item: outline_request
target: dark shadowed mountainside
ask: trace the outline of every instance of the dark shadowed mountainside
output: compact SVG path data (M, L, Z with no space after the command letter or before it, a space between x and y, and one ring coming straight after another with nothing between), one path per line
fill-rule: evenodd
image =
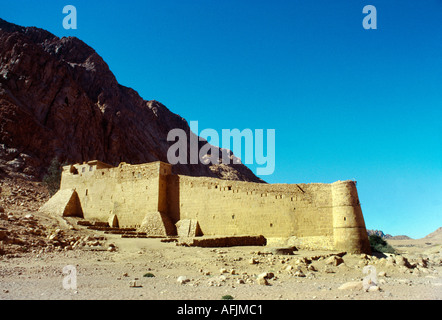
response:
M60 162L77 163L92 160L99 160L114 165L124 162L135 164L145 163L159 160L167 163L167 151L173 143L166 140L169 130L177 128L182 129L190 136L190 130L187 121L155 100L149 101L143 100L133 89L120 85L106 63L93 49L75 37L59 38L45 30L33 27L23 27L12 24L0 19L0 174L19 174L32 179L41 179L52 159L57 158ZM196 176L218 177L224 179L263 182L249 169L241 163L208 165L201 164L189 165L178 165L174 167L175 173ZM207 141L199 141L200 149ZM235 158L229 151L230 158Z

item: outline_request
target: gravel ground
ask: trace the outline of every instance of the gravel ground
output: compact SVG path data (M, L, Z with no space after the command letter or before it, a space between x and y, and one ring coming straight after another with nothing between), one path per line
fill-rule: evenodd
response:
M178 247L173 243L161 243L159 239L123 239L116 236L107 236L107 241L116 245L117 250L112 252L86 248L59 252L39 253L27 253L3 257L0 262L0 299L48 299L101 300L116 299L131 300L138 299L169 300L218 300L225 295L230 295L239 300L314 299L376 300L401 299L438 300L442 298L442 266L429 264L426 268L409 268L387 263L387 259L380 259L347 254L342 257L343 263L337 266L328 264L330 252L297 251L293 256L283 256L268 254L258 254L264 247L240 247L216 249L189 247ZM362 272L365 265L373 265L376 269L377 286L372 293L360 289L348 290L338 289L344 283L362 280L369 275ZM76 288L64 288L63 281L69 285L68 279L72 273L63 273L63 268L68 265L76 267ZM257 277L264 272L268 274L267 286L258 284ZM302 258L319 257L306 264ZM177 281L179 277L186 277L182 284ZM310 265L314 266L315 271L308 271ZM300 268L304 278L297 272ZM145 277L149 272L154 277Z
M46 216L38 212L38 208L50 197L40 184L19 180L3 179L1 184L0 203L0 300L116 300L219 300L224 296L229 295L237 300L440 300L442 296L442 231L437 231L428 238L415 240L392 240L388 242L399 251L397 255L368 256L325 251L295 251L293 255L277 255L269 253L269 247L202 248L176 246L174 242L164 243L157 239L129 239L77 226L76 221ZM368 286L362 287L362 279L372 279ZM372 273L364 273L366 266L372 266ZM75 270L76 283L70 282L75 277L71 270ZM67 265L72 269L63 271Z

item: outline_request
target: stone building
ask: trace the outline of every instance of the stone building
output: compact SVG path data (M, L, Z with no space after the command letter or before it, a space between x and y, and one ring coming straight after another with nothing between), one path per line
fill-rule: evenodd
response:
M96 160L85 163L67 166L63 168L60 190L40 210L54 215L82 217L90 221L108 222L112 227L129 228L136 228L151 235L165 236L182 235L226 236L249 235L263 235L269 242L308 247L314 249L339 250L357 253L370 253L370 248L355 181L340 181L330 184L317 183L303 184L266 184L225 180L203 177L193 177L173 174L171 164L157 162L139 165L130 165L122 162L117 168Z

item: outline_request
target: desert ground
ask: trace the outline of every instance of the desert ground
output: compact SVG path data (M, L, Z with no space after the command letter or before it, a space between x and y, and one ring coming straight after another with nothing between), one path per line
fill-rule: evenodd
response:
M109 234L77 225L76 218L54 218L39 213L38 208L50 197L41 184L7 179L1 180L0 215L0 300L164 300L219 300L228 295L237 300L440 300L442 296L442 239L438 233L429 238L414 240L386 240L399 251L395 254L360 255L342 252L297 250L291 255L280 254L271 246L212 248L177 246L177 242L163 242L158 238L123 238L119 235ZM72 281L75 270L76 283Z

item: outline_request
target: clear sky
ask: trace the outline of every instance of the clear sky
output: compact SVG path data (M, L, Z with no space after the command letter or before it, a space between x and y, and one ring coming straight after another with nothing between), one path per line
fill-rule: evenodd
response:
M346 0L286 0L251 0L73 1L58 1L0 0L0 17L16 24L44 28L58 36L76 36L94 48L107 62L121 84L135 89L146 100L156 99L189 121L198 121L200 129L276 129L276 169L273 175L261 177L269 183L331 182L350 179L358 181L358 189L367 229L379 229L394 235L405 234L415 238L423 237L442 225L442 1ZM63 7L70 4L77 8L78 30L63 29ZM365 30L362 25L364 5L374 5L377 10L377 30Z

